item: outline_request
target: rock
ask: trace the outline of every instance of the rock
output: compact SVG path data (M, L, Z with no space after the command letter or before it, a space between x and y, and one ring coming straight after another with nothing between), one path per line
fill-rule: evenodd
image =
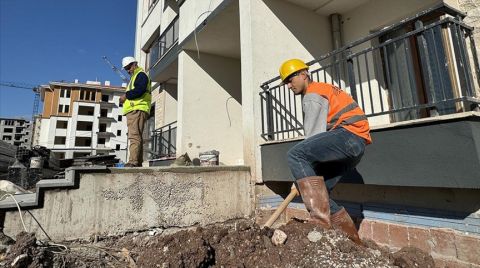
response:
M272 240L272 243L277 246L285 243L286 239L287 239L287 235L282 231L278 229L277 228L274 232L274 233L271 240Z
M431 268L436 267L433 258L427 253L417 248L413 247L405 247L393 254L394 262L393 264L397 266L402 268L413 267L420 267Z
M314 243L322 239L323 238L323 234L320 232L316 231L312 231L308 233L307 237L309 241Z
M18 256L17 256L11 264L11 267L25 267L26 263L25 262L28 256L27 254L22 254Z
M376 257L380 257L381 255L381 251L377 249L373 249L369 248L368 249L370 252L371 253Z

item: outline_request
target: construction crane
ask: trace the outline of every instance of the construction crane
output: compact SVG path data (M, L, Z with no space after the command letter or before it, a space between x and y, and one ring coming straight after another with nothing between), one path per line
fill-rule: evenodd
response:
M2 86L14 88L29 89L33 91L35 95L34 96L33 108L32 115L32 120L34 120L36 114L37 115L38 114L39 106L40 94L40 90L39 86L29 84L25 83L12 82L0 81L0 85Z
M102 59L111 67L113 71L117 73L121 78L123 82L128 83L129 81L119 69L114 65L110 62L106 56L102 56Z

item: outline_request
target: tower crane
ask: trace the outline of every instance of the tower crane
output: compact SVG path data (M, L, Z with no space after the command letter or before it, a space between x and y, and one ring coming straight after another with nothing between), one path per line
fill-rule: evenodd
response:
M121 78L123 82L128 83L129 81L119 69L114 65L110 62L106 56L102 56L102 59L111 67L113 71L117 73Z
M39 114L38 113L39 108L40 92L40 88L39 86L25 83L13 82L0 81L0 85L2 86L14 88L29 89L33 91L35 95L34 96L33 108L32 113L32 120L34 120L35 115Z

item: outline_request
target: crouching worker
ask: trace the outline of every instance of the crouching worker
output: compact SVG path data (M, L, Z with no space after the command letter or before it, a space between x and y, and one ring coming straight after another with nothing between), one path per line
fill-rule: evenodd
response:
M362 244L356 228L351 218L345 209L337 204L329 197L329 193L347 171L354 169L363 155L366 145L371 143L369 123L364 113L350 95L332 84L313 82L309 75L308 67L302 60L292 59L283 63L280 68L280 76L284 84L297 95L301 94L304 117L305 140L296 145L287 152L288 164L295 181L296 186L310 215L309 221L320 225L325 228L335 228L345 232L355 243Z

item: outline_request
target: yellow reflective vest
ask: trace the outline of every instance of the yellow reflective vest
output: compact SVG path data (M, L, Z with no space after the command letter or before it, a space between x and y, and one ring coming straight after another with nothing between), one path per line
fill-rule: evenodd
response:
M123 114L125 115L132 111L137 110L145 111L148 115L150 113L151 103L151 81L147 74L148 81L147 86L147 90L141 97L132 100L126 99L123 105ZM127 87L125 92L127 92L133 89L136 78L139 73L143 72L146 74L142 68L138 67L134 71L134 72Z

